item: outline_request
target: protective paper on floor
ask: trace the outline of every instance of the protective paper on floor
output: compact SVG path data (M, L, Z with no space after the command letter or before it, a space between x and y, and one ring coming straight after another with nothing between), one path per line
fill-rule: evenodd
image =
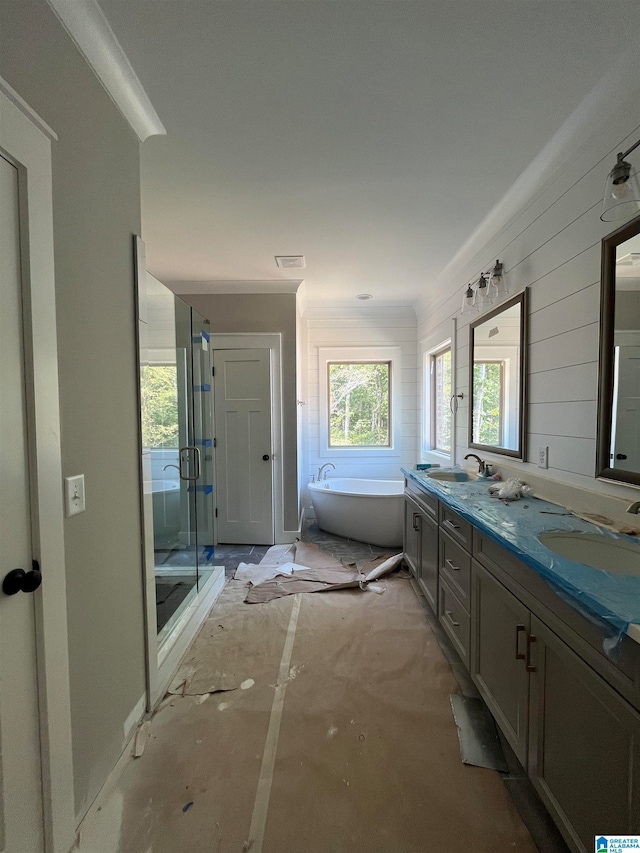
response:
M354 564L346 566L314 545L303 543L296 543L295 558L298 565L309 565L309 568L293 572L286 577L281 574L251 587L244 601L251 604L264 603L289 595L300 593L326 592L350 588L365 588L368 583L396 569L402 561L402 553L391 557L381 557L366 564L361 572ZM383 591L378 587L374 590L379 593Z
M273 578L279 575L291 575L293 571L300 571L305 569L306 567L297 563L291 562L286 562L279 564L266 563L263 559L260 564L240 563L235 572L234 579L257 585Z
M487 707L481 699L451 693L450 700L452 709L458 732L462 762L466 764L506 772L508 768L492 717Z
M384 581L387 591L383 596L352 590L333 595L303 595L290 665L262 853L423 853L427 850L534 853L538 850L518 815L498 773L462 764L449 696L457 684L409 583L393 575ZM107 839L110 851L169 853L226 853L256 849L248 835L277 680L294 599L288 596L265 607L249 607L243 603L246 586L230 580L184 659L193 688L208 686L216 672L235 676L241 684L253 679L254 686L207 698L174 696L154 718L143 756L128 765L94 817L92 827L84 825L80 853L104 852Z

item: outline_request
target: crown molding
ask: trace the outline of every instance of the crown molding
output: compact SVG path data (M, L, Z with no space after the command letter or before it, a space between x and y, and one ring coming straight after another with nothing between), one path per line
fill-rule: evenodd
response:
M123 49L99 6L95 0L46 0L59 20L141 142L154 135L165 135L166 131Z
M296 293L303 280L251 280L247 281L233 280L185 281L174 281L168 280L163 282L170 290L177 294L190 294L194 295L213 294L273 294Z

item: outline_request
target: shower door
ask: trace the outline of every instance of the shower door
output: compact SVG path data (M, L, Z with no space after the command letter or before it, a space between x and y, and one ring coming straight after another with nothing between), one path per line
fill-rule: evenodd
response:
M151 457L154 561L157 627L159 643L165 639L186 609L192 604L212 574L213 548L213 509L211 415L210 396L211 376L208 322L156 280L151 279L148 291L149 316L147 357L142 368L143 442Z

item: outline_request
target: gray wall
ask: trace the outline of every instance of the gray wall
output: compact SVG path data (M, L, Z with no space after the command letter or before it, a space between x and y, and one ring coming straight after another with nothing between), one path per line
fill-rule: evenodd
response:
M87 512L65 521L74 773L77 813L81 813L94 797L121 752L124 738L123 724L145 690L142 581L138 479L138 454L132 251L132 233L140 233L139 145L137 139L43 0L18 0L0 4L0 74L57 133L60 141L52 143L54 236L62 432L63 476L85 473Z
M283 455L284 512L284 526L286 530L296 530L298 526L296 374L296 294L218 294L200 295L179 294L182 298L207 318L211 324L211 331L216 333L265 332L281 332L282 338Z

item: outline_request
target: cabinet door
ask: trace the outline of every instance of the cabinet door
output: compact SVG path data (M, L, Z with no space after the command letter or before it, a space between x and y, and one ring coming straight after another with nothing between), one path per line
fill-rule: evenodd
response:
M536 617L532 617L531 632L535 639L532 656L535 669L531 675L531 702L529 748L529 776L574 851L593 851L594 836L640 834L640 715Z
M530 619L530 611L487 571L474 560L472 564L473 592L471 647L471 675L481 695L521 763L526 767L529 696L529 675L526 669L525 661Z
M420 520L421 514L417 505L405 494L404 513L404 560L413 574L418 577L418 565L420 530Z
M437 612L438 592L438 524L422 513L420 521L421 529L420 551L418 563L419 579L424 594L434 611Z

